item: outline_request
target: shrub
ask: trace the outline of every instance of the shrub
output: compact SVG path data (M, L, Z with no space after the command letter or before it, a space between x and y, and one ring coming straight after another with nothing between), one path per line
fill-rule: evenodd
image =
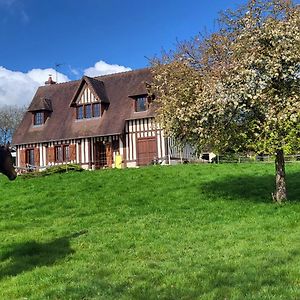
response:
M80 166L76 164L66 164L62 165L52 166L42 171L36 171L24 174L23 176L22 174L22 178L26 179L29 178L39 177L46 176L58 173L64 173L72 171L73 172L79 172L83 171L83 168Z

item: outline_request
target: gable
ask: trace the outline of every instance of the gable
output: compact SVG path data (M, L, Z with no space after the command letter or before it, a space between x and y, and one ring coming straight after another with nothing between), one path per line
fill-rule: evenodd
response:
M70 106L75 106L81 104L91 103L96 102L100 102L109 104L109 101L107 96L105 87L103 82L99 80L85 76L83 76L77 89L71 100Z
M100 100L97 95L94 94L88 86L89 85L85 84L82 89L78 96L75 100L75 103L78 105L86 104L91 103L99 102Z
M29 112L40 111L47 111L52 112L52 106L51 99L45 98L46 97L43 97L36 99L36 101L32 102L29 107L28 110Z

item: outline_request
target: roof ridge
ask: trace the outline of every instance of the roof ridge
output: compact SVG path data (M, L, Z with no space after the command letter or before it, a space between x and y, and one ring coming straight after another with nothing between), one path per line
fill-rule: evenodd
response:
M113 77L117 77L121 76L125 74L142 72L143 71L149 70L152 68L150 67L146 67L144 68L131 70L129 71L120 72L116 73L101 75L92 77L85 75L83 75L80 79L72 80L64 82L54 84L50 85L43 85L39 86L39 88L43 88L47 87L53 88L51 87L66 85L76 83L80 83L83 78L86 77L90 79L98 80L98 81L102 79L100 78Z
M137 69L126 71L114 73L102 75L97 76L93 77L90 77L96 79L104 77L118 76L130 73L139 72L149 70L152 68L150 67L145 67L143 68Z
M60 86L74 83L79 82L82 80L80 79L75 79L77 80L72 80L64 82L54 84L48 85L41 85L37 88L47 88L51 87L49 88Z

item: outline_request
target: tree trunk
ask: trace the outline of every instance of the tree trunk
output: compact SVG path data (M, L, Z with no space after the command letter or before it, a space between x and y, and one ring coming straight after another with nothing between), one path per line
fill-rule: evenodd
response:
M274 197L273 197L276 202L280 203L286 200L287 198L286 186L285 175L285 168L284 153L282 149L280 149L276 151L275 167L276 171L276 189Z

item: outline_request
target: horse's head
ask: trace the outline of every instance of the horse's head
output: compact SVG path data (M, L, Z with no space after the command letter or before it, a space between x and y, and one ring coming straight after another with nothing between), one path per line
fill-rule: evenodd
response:
M8 146L0 146L0 172L7 176L9 179L10 180L14 180L17 176L17 174L13 166L13 161L11 153Z

